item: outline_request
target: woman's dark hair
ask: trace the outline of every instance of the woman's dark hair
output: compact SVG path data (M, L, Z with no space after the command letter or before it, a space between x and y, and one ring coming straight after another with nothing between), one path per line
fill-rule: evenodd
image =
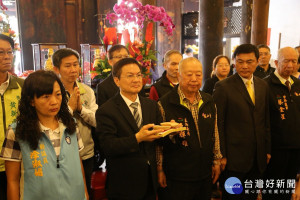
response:
M45 94L52 94L53 90L53 86L56 81L59 85L61 90L62 98L61 106L59 111L56 117L61 120L66 127L69 134L73 134L76 129L76 124L73 118L69 112L68 108L66 92L64 88L62 83L58 77L54 72L50 71L39 70L39 71L34 72L27 77L24 83L21 94L21 99L19 103L19 114L17 118L16 135L17 139L19 139L29 143L31 149L37 149L39 141L43 134L40 129L38 116L35 107L32 106L32 101L34 97L38 98Z
M230 61L228 57L224 55L219 55L215 57L213 61L213 65L212 68L213 66L211 77L215 75L215 70L218 63L221 58L225 58L228 62L229 66L230 65Z
M142 72L142 67L136 59L132 58L124 58L115 63L112 69L112 73L113 77L121 78L120 77L122 71L122 69L125 65L132 64L136 64Z

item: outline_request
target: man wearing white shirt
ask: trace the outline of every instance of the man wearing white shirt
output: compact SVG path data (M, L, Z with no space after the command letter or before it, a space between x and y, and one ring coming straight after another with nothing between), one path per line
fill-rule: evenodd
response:
M155 140L161 137L156 134L163 130L151 130L155 124L161 123L161 116L156 102L138 95L142 87L142 76L140 64L133 58L124 58L117 62L113 67L112 75L116 84L120 88L120 93L110 99L106 102L97 110L96 115L97 124L96 131L101 146L106 158L107 168L107 179L106 184L108 199L125 199L123 200L144 199L155 200L156 196L156 190L158 186L157 180L156 163L156 154L155 150L156 144Z
M243 44L237 47L233 55L237 73L217 83L213 95L214 100L217 106L218 123L221 145L221 151L224 157L221 162L225 164L227 160L226 168L223 173L224 181L231 177L237 177L243 185L246 180L254 182L258 179L262 178L263 173L271 156L269 122L269 113L268 88L266 82L252 75L255 70L257 65L259 54L258 50L253 44ZM250 199L256 200L258 194L247 194L242 190L234 194L228 192L225 186L222 195L222 199L234 200L239 199L243 200Z
M53 68L56 73L59 74L61 80L66 90L69 95L69 100L68 104L70 112L76 119L83 142L84 148L80 153L85 173L86 183L87 188L90 196L91 196L91 190L90 186L91 182L91 176L93 171L94 165L94 142L92 138L92 127L96 127L95 113L98 108L94 92L90 87L82 83L76 81L79 75L80 66L79 63L79 55L77 51L67 48L63 48L65 49L60 49L54 53L52 57L52 61L54 66Z

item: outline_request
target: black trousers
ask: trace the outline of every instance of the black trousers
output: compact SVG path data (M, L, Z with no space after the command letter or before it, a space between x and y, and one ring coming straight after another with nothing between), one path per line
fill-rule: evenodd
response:
M0 172L0 200L7 200L7 182L5 170L4 172Z
M251 180L254 184L255 182L255 180L261 179L263 178L263 174L259 171L256 163L255 163L250 171L246 173L244 173L232 171L225 169L225 170L222 174L220 182L221 185L222 183L222 200L256 200L257 198L257 194L253 193L245 194L245 187L241 194L231 194L227 192L224 186L225 181L229 178L231 177L235 177L239 179L244 187L244 184L246 180Z
M94 166L94 156L90 158L85 160L82 160L85 176L87 189L88 190L88 194L89 194L91 200L92 195L91 188L91 177L93 172Z
M149 166L148 175L148 180L147 189L145 194L143 198L142 199L130 198L121 198L123 197L117 198L109 198L109 200L156 200L156 191L153 186L151 171L150 167Z
M279 179L283 179L285 183L284 190L291 190L289 187L288 189L286 184L288 179L293 180L291 179L296 179L297 173L299 173L300 167L300 149L273 149L272 151L271 158L270 162L267 168L265 175L265 180L270 179L274 179L275 181ZM274 197L278 198L282 200L290 200L291 198L291 194L284 193L274 194L268 194L270 193L263 195L263 199L265 200L274 199Z
M161 200L210 200L211 198L212 183L212 179L211 176L208 177L200 181L194 181L190 182L182 181L175 181L167 180L167 187L165 188L159 188L159 192L158 199Z

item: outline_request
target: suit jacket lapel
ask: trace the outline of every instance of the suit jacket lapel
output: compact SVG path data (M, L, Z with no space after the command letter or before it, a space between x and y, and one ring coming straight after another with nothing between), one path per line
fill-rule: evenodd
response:
M255 91L255 100L256 104L260 102L258 101L261 100L265 99L263 95L265 93L262 91L262 87L259 87L257 80L259 78L255 77L253 79Z
M138 128L135 120L130 110L125 102L119 93L116 95L115 102L119 108L120 113L121 113L126 121L128 121L129 125L137 132L138 132Z
M236 73L234 76L236 77L236 83L238 83L234 85L238 88L238 89L242 95L247 101L249 103L253 106L254 106L253 102L252 101L245 85L243 81L240 76ZM256 91L255 92L255 100L256 98ZM254 89L256 90L256 88Z

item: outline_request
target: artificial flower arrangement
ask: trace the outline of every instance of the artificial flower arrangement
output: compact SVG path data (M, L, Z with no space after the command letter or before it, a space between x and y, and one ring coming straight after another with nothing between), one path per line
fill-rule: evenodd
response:
M98 50L97 48L95 54L95 59L93 64L92 69L90 73L91 73L91 78L94 79L98 79L103 80L110 75L111 71L111 67L108 62L108 59L105 52L100 52L99 48Z
M90 72L92 81L93 80L103 80L111 74L111 69L113 68L109 65L108 60L108 58L106 54L108 46L110 45L114 45L120 43L121 35L117 34L116 28L112 27L113 28L105 28L105 35L103 39L101 42L104 46L104 50L100 51L100 49L96 49L94 54L95 58L93 63L91 63L91 71ZM89 65L90 63L83 63ZM119 35L119 39L118 40L118 35Z
M103 43L105 46L105 50L107 50L107 46L116 44L121 43L121 39L123 36L123 41L125 45L128 49L131 57L135 58L142 66L142 74L144 75L143 84L152 82L149 77L151 75L150 68L154 69L157 59L155 55L157 52L151 49L152 44L154 40L154 37L152 33L153 29L153 22L158 22L160 27L161 25L168 36L172 36L175 26L172 21L171 17L167 14L164 8L146 4L148 5L143 6L138 0L124 0L119 4L114 4L114 12L107 14L106 20L107 18L110 24L117 23L125 27L130 23L134 23L140 27L139 31L134 27L134 36L132 40L130 38L130 34L128 28L125 28L121 33L117 33L116 28L105 28L105 35L103 39ZM111 69L107 62L107 57L103 55L98 61L94 63L91 73L94 73L93 78L99 77L104 78L109 75ZM141 40L139 34L139 33L144 26L144 22L146 25L146 29L145 38Z
M9 22L9 20L8 16L3 9L1 14L0 12L0 33L10 37L15 41L16 40L16 36L15 31L11 29ZM15 48L18 48L18 46L16 46L17 45L19 44L16 44L15 46Z
M148 5L143 6L138 0L123 0L119 5L117 4L114 5L114 13L111 13L107 14L107 19L108 19L110 24L111 24L119 20L122 22L118 22L124 25L128 24L132 22L136 24L140 27L143 28L145 20L146 21L159 22L159 26L163 26L165 30L165 31L168 35L172 35L175 27L170 16L168 15L163 7L159 7L151 5L146 4Z

